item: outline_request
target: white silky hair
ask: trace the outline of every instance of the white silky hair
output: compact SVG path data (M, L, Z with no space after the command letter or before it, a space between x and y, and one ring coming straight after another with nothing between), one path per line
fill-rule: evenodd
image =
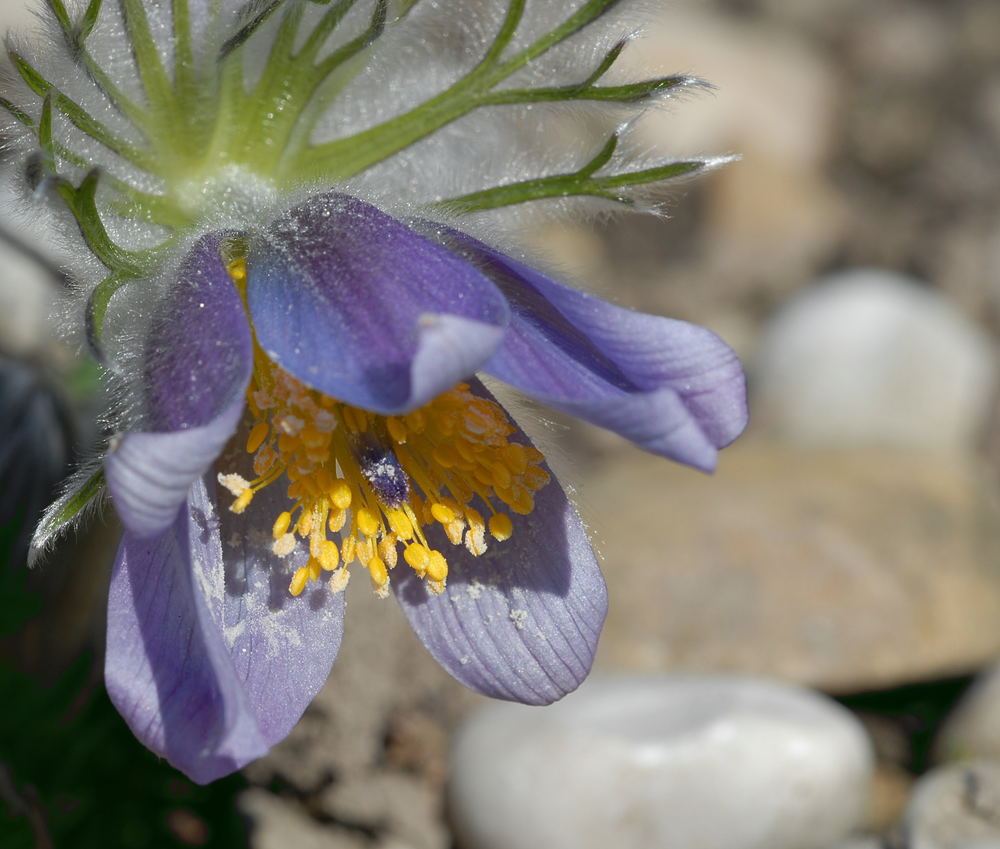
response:
M664 98L654 97L635 104L583 102L505 105L477 108L352 177L334 182L315 181L276 195L273 187L248 175L232 175L240 190L206 209L151 278L119 290L108 313L104 337L109 363L123 391L111 417L119 428L140 420L142 367L150 320L163 297L175 283L177 266L199 236L222 229L253 230L314 193L333 190L354 195L400 218L430 215L516 254L516 234L534 212L599 214L615 204L596 198L558 199L487 211L458 219L428 208L444 199L581 168L618 127L623 141L614 159L616 171L664 164L628 148L629 121ZM510 4L501 0L419 0L405 16L397 17L398 0L390 5L387 27L365 54L364 61L318 117L312 143L343 139L403 114L455 84L477 67L501 26ZM637 35L657 5L649 0L625 0L500 83L496 90L568 86L584 82L614 46ZM52 15L44 15L36 32L7 43L58 90L125 144L144 151L150 143L89 74ZM76 154L84 164L61 161L60 172L77 184L92 167L142 192L158 196L167 190L161 178L137 166L89 136L54 108L52 133L57 143ZM120 2L104 0L98 21L84 45L97 67L134 103L144 105L145 93ZM229 39L274 4L269 0L189 0L196 65L208 69ZM72 217L43 181L35 190L25 185L23 194L45 202L62 217L66 239L74 253L75 296L64 309L67 332L80 338L80 316L89 295L108 273L87 248ZM261 75L285 13L301 12L299 45L331 6L303 0L284 0L252 35L243 50L243 71L248 87ZM557 27L586 4L586 0L528 0L515 36L502 55L507 59ZM113 214L107 203L115 191L102 180L97 199L102 221L112 239L126 250L141 250L161 242L166 234L160 226ZM169 72L174 62L172 0L145 0L143 5L160 60ZM377 0L358 0L328 38L320 55L328 55L367 31ZM41 117L40 99L16 73L8 82L7 95L37 123ZM34 133L8 118L9 144L24 163L37 150ZM642 207L654 208L662 188L647 186L627 189ZM89 0L66 0L71 21L81 19ZM634 83L612 67L601 83Z

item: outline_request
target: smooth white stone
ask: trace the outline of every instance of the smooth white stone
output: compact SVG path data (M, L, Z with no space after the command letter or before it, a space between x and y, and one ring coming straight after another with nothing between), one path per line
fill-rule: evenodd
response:
M983 760L965 764L940 767L926 774L917 782L903 821L903 828L909 849L1000 849L1000 762Z
M787 685L731 676L681 675L655 678L609 678L592 680L558 704L543 709L496 703L473 715L458 732L452 754L450 802L459 845L471 849L743 849L822 849L846 837L863 819L873 767L872 747L858 722L844 709L817 693Z
M945 722L935 743L934 752L936 760L964 760L987 758L1000 762L1000 662L982 673L968 692L964 694Z
M970 448L987 415L997 372L995 352L986 333L957 311L944 296L900 274L876 269L858 269L825 278L786 305L764 333L759 353L753 362L757 422L783 438L814 445L886 444L949 450Z

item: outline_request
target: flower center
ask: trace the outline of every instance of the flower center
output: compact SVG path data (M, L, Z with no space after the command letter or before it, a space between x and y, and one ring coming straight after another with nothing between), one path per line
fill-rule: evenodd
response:
M516 430L499 404L474 394L464 382L418 409L404 415L385 417L338 401L306 386L272 361L255 344L255 366L248 392L248 406L253 419L245 449L253 458L254 481L235 474L220 474L219 480L236 498L230 509L242 514L257 492L285 477L291 507L275 517L272 529L274 554L284 558L294 554L299 539L308 542L308 560L295 569L288 590L297 597L310 581L331 573L330 588L338 592L346 586L351 565L358 562L367 569L378 595L388 595L389 573L400 557L437 593L443 591L448 573L447 556L430 542L425 531L439 524L448 542L478 556L488 549L487 535L500 543L511 537L514 526L507 511L524 515L534 510L534 493L550 481L538 449L510 440ZM243 259L231 264L230 274L240 287L246 275ZM476 502L490 513L488 519L472 504Z

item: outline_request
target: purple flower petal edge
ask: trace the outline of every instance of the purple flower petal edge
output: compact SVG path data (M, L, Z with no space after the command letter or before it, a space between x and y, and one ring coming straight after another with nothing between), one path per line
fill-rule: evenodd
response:
M505 300L491 281L469 263L366 202L345 195L330 193L312 198L279 217L252 239L248 261L248 303L258 340L268 356L304 383L343 402L383 414L396 414L416 408L477 370L498 348L509 316Z
M219 248L223 234L214 234L200 239L179 267L178 280L153 320L145 355L147 406L143 423L147 432L132 432L113 443L105 462L106 479L117 511L130 534L149 539L171 526L192 483L211 465L238 426L244 406L244 394L253 366L252 339L240 298L221 259Z
M450 242L486 270L510 302L513 317L499 352L484 367L484 371L518 388L543 403L616 432L645 449L710 472L715 467L717 451L737 437L747 423L745 376L736 354L712 332L691 323L630 311L557 283L540 272L463 234L443 230Z
M200 784L234 771L264 753L289 732L326 679L340 644L343 624L343 596L332 596L323 588L293 599L287 592L288 571L268 549L239 534L241 526L227 515L218 516L207 486L199 481L192 489L190 503L166 532L154 540L141 540L126 533L117 558L109 595L108 642L105 670L108 693L137 738ZM277 506L265 490L248 510L271 511ZM230 541L223 550L222 534Z
M445 554L450 565L445 592L435 596L409 568L397 568L392 574L394 592L416 634L434 657L457 681L486 696L537 705L552 703L576 688L589 673L607 610L606 587L584 526L554 477L535 496L535 510L527 516L512 515L514 534L506 542L491 541L485 554L475 557L463 547L449 544L438 526L427 529L428 541ZM522 432L518 441L531 444ZM480 503L478 507L487 516L490 512ZM475 391L488 395L480 384Z

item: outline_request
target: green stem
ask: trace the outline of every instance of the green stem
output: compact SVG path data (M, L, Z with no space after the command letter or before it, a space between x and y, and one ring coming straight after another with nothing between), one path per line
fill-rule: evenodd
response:
M471 193L441 202L438 206L457 214L465 214L538 200L579 196L592 196L630 205L631 200L616 189L661 181L689 174L704 167L704 161L684 161L632 172L595 177L588 170L590 163L578 172L544 177Z
M512 0L500 31L484 58L474 70L445 91L405 113L363 132L304 150L292 165L293 172L297 177L323 176L332 179L344 179L360 172L385 159L488 102L491 90L499 83L554 46L574 34L601 15L620 0L590 0L560 25L506 61L498 64L497 60L513 36L514 29L519 21L523 0Z

